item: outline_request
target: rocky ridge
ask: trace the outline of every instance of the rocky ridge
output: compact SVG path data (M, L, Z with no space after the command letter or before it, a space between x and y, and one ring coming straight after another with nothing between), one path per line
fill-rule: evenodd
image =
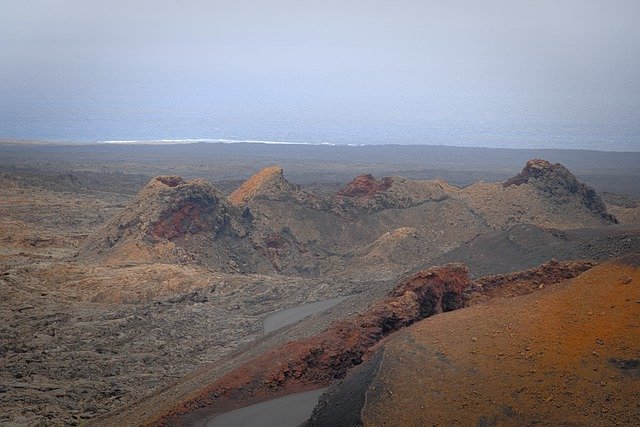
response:
M371 358L384 342L386 337L416 322L439 313L452 311L481 301L468 293L484 293L483 289L491 290L487 298L500 296L496 289L503 289L505 294L522 282L530 283L539 280L546 285L552 285L577 275L594 265L587 262L565 263L553 262L533 270L511 275L492 276L471 282L466 267L460 264L455 264L427 269L401 280L387 296L375 302L363 312L334 323L323 332L306 339L287 343L280 347L270 350L234 369L211 384L149 422L155 425L190 423L214 413L227 411L253 402L274 398L291 393L325 386L336 379L343 378L350 369ZM540 289L537 281L535 286L520 286L520 294L530 293Z
M229 202L234 205L244 205L256 197L261 197L276 200L282 197L292 197L296 192L301 192L300 188L292 184L284 178L283 169L279 166L271 166L263 169L246 181L237 189L229 195Z
M638 379L640 375L638 328L640 264L636 255L635 260L618 260L602 264L577 275L573 279L529 295L496 300L418 322L387 340L378 358L366 362L343 382L334 384L322 398L308 425L341 425L345 423L371 425L527 425L531 424L570 425L633 425L640 419ZM366 399L348 401L345 395L366 395Z
M607 212L606 206L592 188L578 181L572 173L560 164L553 164L544 160L535 159L527 162L522 172L501 184L480 182L461 189L458 194L478 215L482 216L490 227L496 229L504 229L517 224L533 224L540 227L566 229L593 227L616 224L618 220Z
M360 175L335 194L324 196L312 193L288 182L279 166L268 167L250 178L227 198L206 180L184 180L175 176L161 176L150 181L127 208L87 239L80 254L113 263L165 260L196 263L228 272L259 273L277 272L282 274L312 277L324 274L357 275L364 269L374 268L389 278L414 270L430 260L472 240L494 228L506 228L514 224L529 223L544 227L571 228L610 224L615 221L593 190L582 184L563 166L533 159L520 174L503 185L482 183L461 189L440 180L424 181L393 177L377 180L371 175ZM393 252L405 252L403 257Z

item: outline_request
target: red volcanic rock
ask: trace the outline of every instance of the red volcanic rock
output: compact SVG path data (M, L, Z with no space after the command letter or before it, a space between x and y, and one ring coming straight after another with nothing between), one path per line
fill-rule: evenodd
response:
M416 274L398 285L391 295L398 296L402 295L408 292L414 292L420 305L423 317L438 313L454 310L464 306L464 301L463 292L469 286L468 271L466 267L460 264L450 264L440 268L424 270Z
M327 385L334 380L344 377L349 369L362 363L369 355L373 347L389 334L431 315L464 307L463 291L470 285L467 268L459 264L451 264L443 267L436 267L425 270L402 282L386 297L374 303L366 312L335 323L324 332L304 340L290 342L281 347L268 351L233 370L193 398L173 409L171 414L157 422L162 423L204 407L214 405L215 410L229 409L243 399L251 398L259 400L274 394Z
M246 234L239 211L229 204L222 193L206 180L200 179L184 180L177 176L160 176L151 180L138 194L127 207L87 238L83 247L83 256L97 256L115 261L135 259L158 259L167 260L188 259L193 260L195 255L205 262L210 262L224 269L228 267L230 258L238 259L238 256L258 256L250 252L249 242L242 242L242 237Z
M148 227L147 233L154 236L170 240L205 231L215 231L227 222L224 217L228 215L230 208L226 206L225 198L215 187L205 180L184 180L177 176L160 176L147 185L137 198L137 208L150 215L147 223Z
M391 187L393 183L393 179L391 177L387 177L377 180L370 174L364 174L355 178L336 194L341 196L354 197L370 197Z
M483 287L485 289L505 286L510 283L519 282L533 282L538 285L542 285L559 282L574 277L598 264L593 261L580 260L576 261L567 261L561 262L553 259L538 267L531 269L517 272L498 275L491 275L482 277L474 281L474 285Z
M171 239L184 236L188 234L195 234L202 230L212 229L212 227L203 216L204 212L212 211L210 207L206 205L200 205L188 202L176 210L165 214L153 225L152 232L155 236Z

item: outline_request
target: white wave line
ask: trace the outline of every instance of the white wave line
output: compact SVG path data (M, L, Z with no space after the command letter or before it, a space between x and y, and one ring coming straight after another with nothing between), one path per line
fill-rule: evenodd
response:
M164 144L168 145L173 144L215 143L224 144L246 143L257 144L288 145L318 145L335 146L339 145L352 146L362 146L365 144L339 144L327 142L322 142L318 143L308 142L278 141L255 140L216 139L204 138L190 139L169 139L147 140L106 140L96 141L100 144L142 144L155 145Z

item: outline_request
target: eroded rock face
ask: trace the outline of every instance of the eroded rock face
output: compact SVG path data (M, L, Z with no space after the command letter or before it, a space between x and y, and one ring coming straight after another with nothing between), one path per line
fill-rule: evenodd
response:
M204 179L185 180L176 176L160 176L151 180L136 197L132 203L119 215L112 219L103 231L110 235L112 244L116 244L121 237L139 232L151 237L158 237L170 240L203 231L216 231L231 224L231 210L222 194L210 183Z
M565 167L559 163L553 164L545 160L538 159L528 160L523 170L519 174L508 180L504 183L504 187L508 187L513 185L518 186L524 184L528 184L532 185L539 191L560 199L565 198L568 200L571 196L577 196L588 210L608 221L613 223L617 223L616 217L608 213L605 205L593 188L578 181L576 177Z
M453 310L463 307L465 303L463 293L469 284L468 269L464 266L460 264L451 264L440 268L421 271L397 286L392 295L399 296L411 291L415 294L420 307L421 315L425 317L435 314Z
M370 197L378 193L389 189L393 184L393 178L389 177L385 177L377 181L371 174L364 174L355 178L336 194L340 196L353 197Z
M157 206L148 206L148 208L156 210L150 224L150 230L153 235L171 240L190 234L196 234L203 231L216 231L230 222L229 211L222 195L210 184L203 180L184 181L177 177L158 177L157 180L169 187L160 191L151 202Z

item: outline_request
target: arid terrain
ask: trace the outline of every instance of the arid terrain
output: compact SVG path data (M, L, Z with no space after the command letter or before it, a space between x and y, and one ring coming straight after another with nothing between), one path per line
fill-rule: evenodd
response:
M506 424L636 424L640 421L638 384L640 297L637 256L640 252L640 155L587 152L504 150L492 154L476 149L370 147L345 147L348 156L338 147L291 147L187 145L179 147L0 144L0 314L0 425L131 425L204 423L221 413L296 393L329 387L309 422L314 425L462 424ZM267 322L288 308L273 330Z
M344 424L385 425L636 425L640 416L640 369L638 333L640 314L640 258L636 256L599 265L569 280L530 295L499 299L421 321L392 337L379 352L345 380L330 389L323 397L309 425L340 425ZM350 402L345 397L357 391L367 398Z

